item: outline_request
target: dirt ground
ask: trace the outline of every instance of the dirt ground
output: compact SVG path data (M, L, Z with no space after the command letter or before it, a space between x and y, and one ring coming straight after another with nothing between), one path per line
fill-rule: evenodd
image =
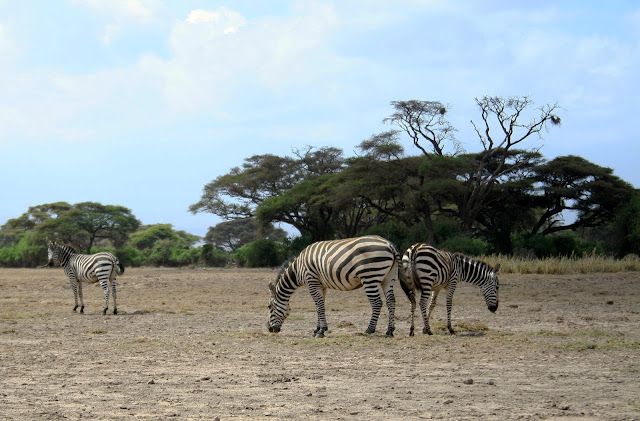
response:
M454 297L453 318L456 337L444 333L444 299L433 312L434 335L409 337L408 301L396 287L397 307L396 337L386 338L387 313L384 309L376 334L363 337L371 312L363 290L327 293L328 335L323 339L312 339L317 314L307 289L299 289L292 298L292 311L279 334L267 333L267 282L275 278L277 270L128 268L118 283L118 315L101 315L103 296L99 286L85 286L85 314L72 313L73 295L62 269L0 269L0 420L220 419L329 420L449 419L542 420L561 417L565 420L640 420L640 273L551 276L547 275L501 275L499 311L492 315L486 308L478 288L468 284L460 285Z

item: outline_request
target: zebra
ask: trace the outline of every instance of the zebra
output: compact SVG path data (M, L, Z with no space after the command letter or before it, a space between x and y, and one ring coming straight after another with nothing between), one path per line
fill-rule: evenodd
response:
M75 304L73 311L76 311L78 307L78 295L80 299L80 313L84 313L84 308L82 286L82 282L94 283L99 281L105 296L105 304L102 314L105 315L108 309L109 299L109 285L110 283L113 300L113 314L117 314L116 293L116 276L120 274L124 273L125 268L116 256L108 252L101 252L89 255L80 254L71 246L50 241L48 247L48 266L62 266L65 272L68 277L74 294Z
M269 283L270 294L268 324L269 332L277 333L290 311L289 300L297 288L306 284L315 303L317 314L317 326L314 332L314 337L323 337L328 328L325 316L325 296L327 288L342 291L349 291L363 287L372 308L372 315L365 334L371 334L375 332L382 305L383 293L389 313L389 323L386 335L393 336L394 329L395 297L393 291L394 280L404 276L404 272L400 267L401 262L399 252L391 242L379 236L364 236L364 237L315 242L306 248L294 259L284 263L274 282ZM413 291L404 290L409 298L414 300Z
M419 303L424 323L423 333L431 335L432 333L429 324L429 319L436 302L439 291L444 287L447 291L447 329L451 334L455 334L451 324L451 316L452 300L458 281L465 281L479 286L484 296L487 307L492 313L498 309L498 293L499 287L498 276L500 265L492 267L486 263L458 253L452 253L440 250L423 243L417 243L410 247L404 254L402 258L402 264L405 271L408 287L420 293ZM411 306L411 322L410 335L413 335L415 306ZM429 301L427 309L427 300Z

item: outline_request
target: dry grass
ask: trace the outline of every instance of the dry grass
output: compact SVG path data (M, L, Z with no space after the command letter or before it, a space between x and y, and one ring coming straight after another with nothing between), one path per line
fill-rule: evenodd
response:
M616 259L611 257L595 255L580 258L572 257L555 257L540 259L523 259L502 255L494 255L486 257L484 260L493 265L497 264L501 264L501 273L536 274L583 274L606 273L613 273L635 271L640 271L640 257L633 255L629 255L622 259Z
M119 279L118 314L102 316L103 295L99 287L85 288L85 314L74 313L72 293L62 269L0 269L0 405L4 419L52 420L57 419L222 419L359 420L406 419L537 419L625 420L638 419L638 374L640 370L640 272L548 274L506 272L500 279L500 309L490 314L477 287L461 282L453 299L453 325L457 336L445 332L445 300L440 300L431 317L434 335L408 336L409 301L398 291L395 338L386 338L387 313L384 309L375 335L362 335L372 311L363 290L348 292L327 291L327 319L330 329L324 340L311 337L317 318L313 301L305 287L291 297L291 314L278 335L267 332L267 283L275 278L276 270L173 268L131 268ZM420 333L423 322L416 319L416 327Z

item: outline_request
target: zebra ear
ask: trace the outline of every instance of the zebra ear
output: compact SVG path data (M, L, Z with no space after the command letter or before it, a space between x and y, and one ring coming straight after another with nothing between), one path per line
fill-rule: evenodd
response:
M500 270L500 264L497 264L494 269L494 272L497 276Z

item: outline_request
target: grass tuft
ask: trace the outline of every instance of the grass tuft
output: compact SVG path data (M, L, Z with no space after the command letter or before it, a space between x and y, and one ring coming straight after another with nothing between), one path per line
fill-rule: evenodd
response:
M541 259L524 259L503 255L490 255L482 259L493 265L500 264L502 273L539 274L580 274L603 273L611 273L633 271L640 271L640 258L636 255L627 255L622 259L618 259L611 257L592 254L592 255L579 258L573 256L553 257Z

